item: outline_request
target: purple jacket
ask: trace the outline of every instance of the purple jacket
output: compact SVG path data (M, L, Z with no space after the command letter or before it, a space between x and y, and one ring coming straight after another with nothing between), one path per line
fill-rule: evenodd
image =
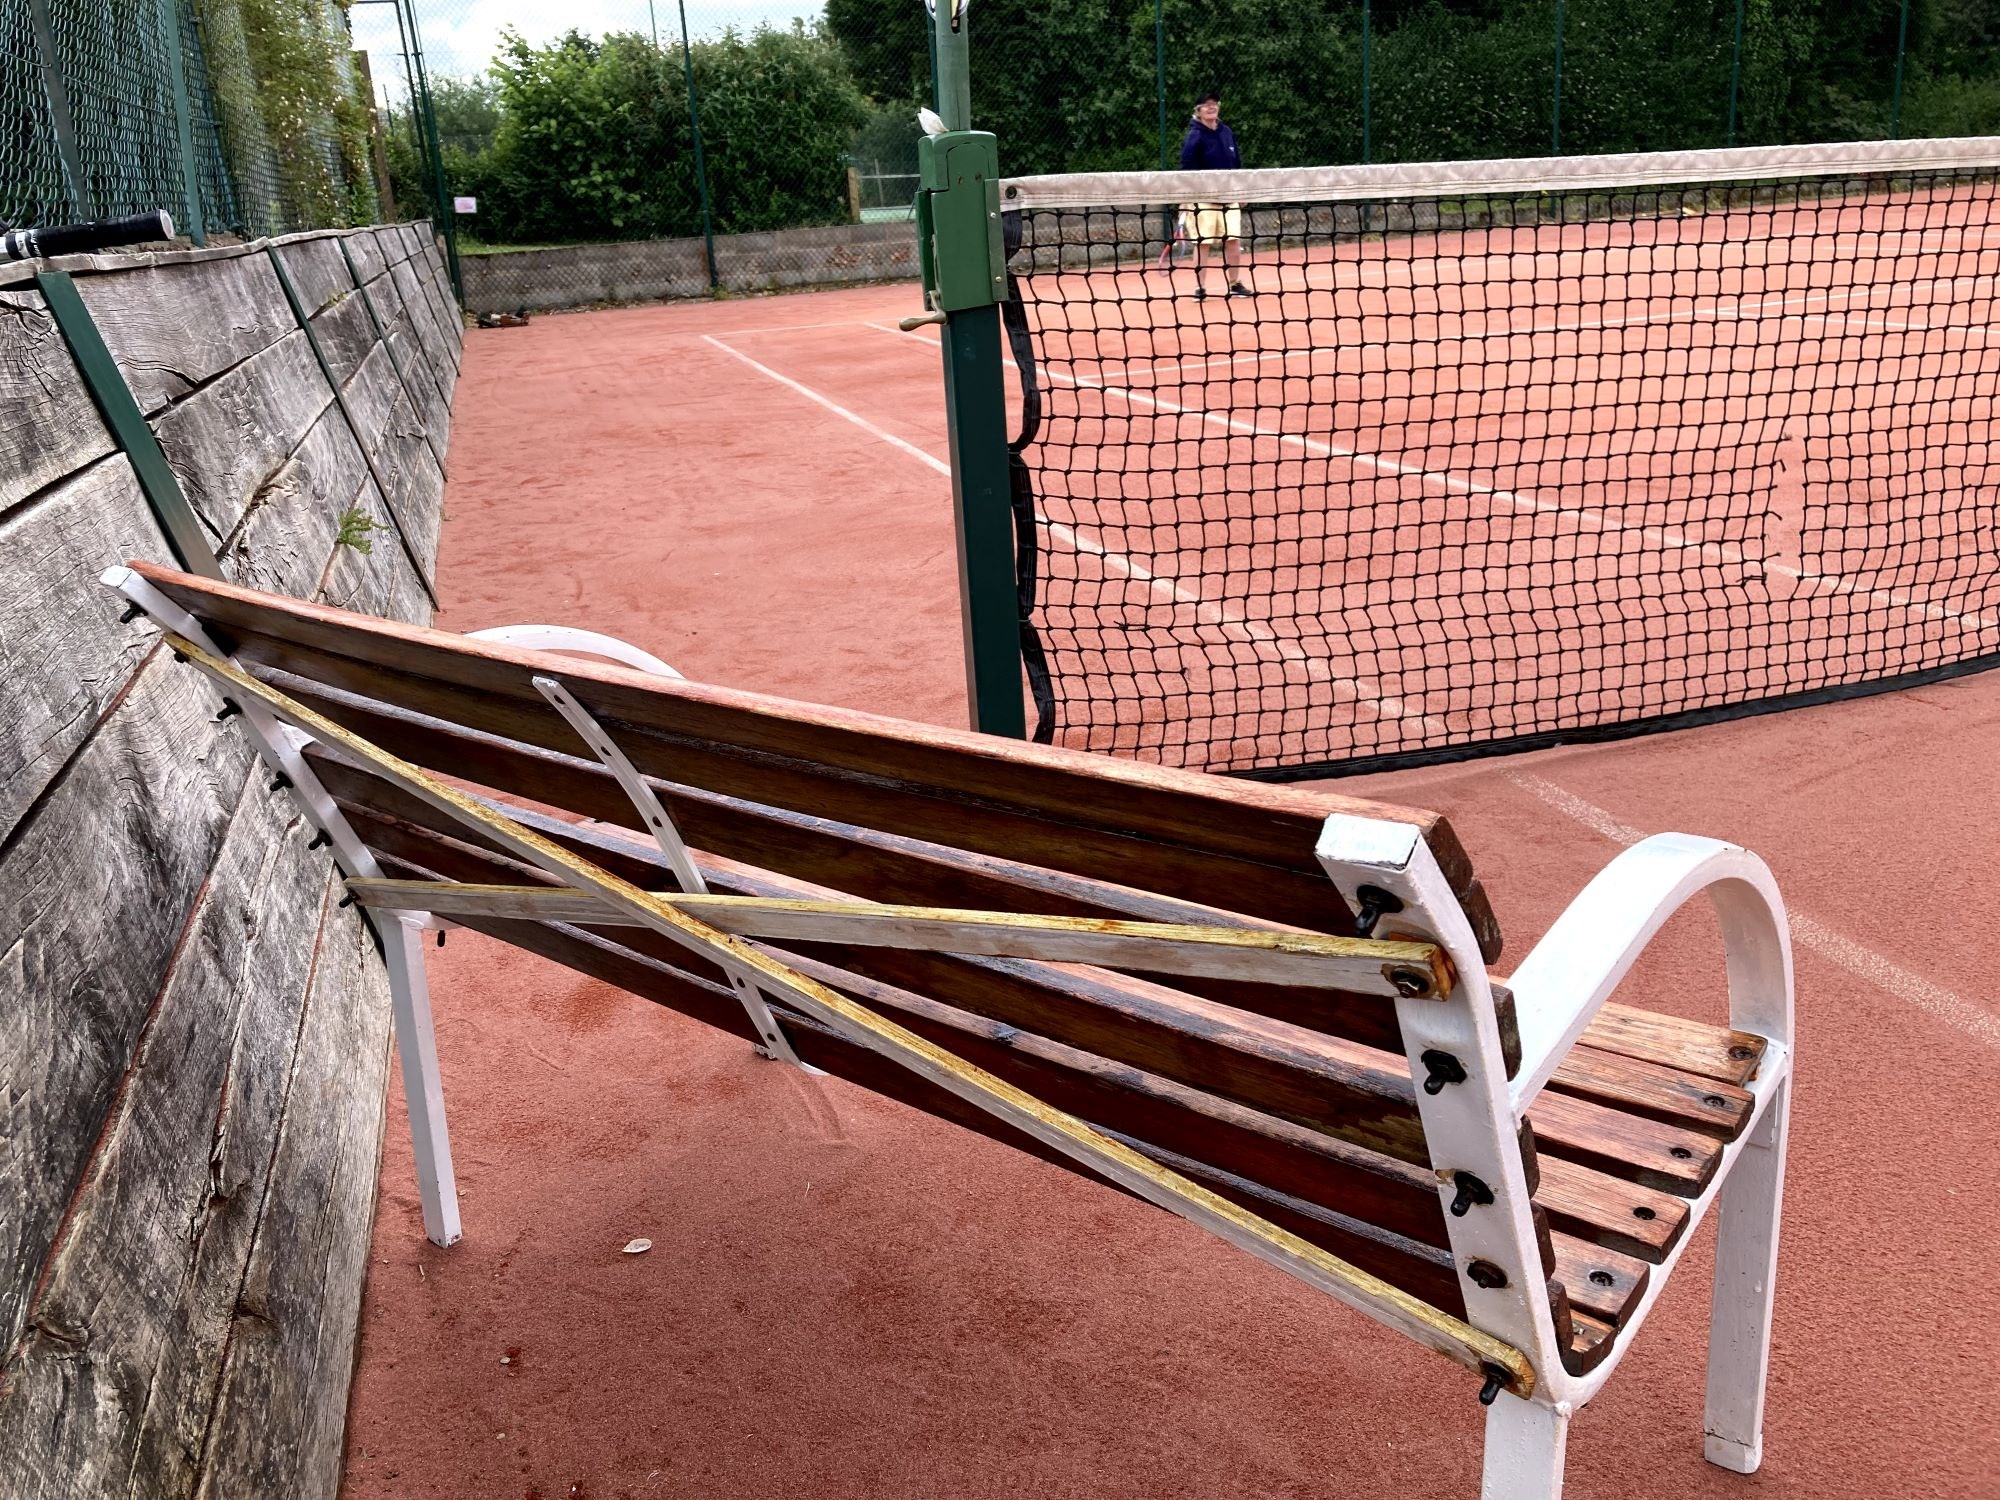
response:
M1240 167L1241 161L1233 132L1227 124L1220 121L1213 131L1194 119L1184 139L1180 156L1181 170L1226 170Z

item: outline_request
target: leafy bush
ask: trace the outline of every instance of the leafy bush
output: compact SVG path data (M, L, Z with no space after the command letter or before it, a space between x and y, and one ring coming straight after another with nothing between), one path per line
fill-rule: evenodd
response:
M491 71L496 115L489 148L447 157L446 175L455 192L478 192L481 212L473 227L485 240L540 242L689 236L703 229L684 65L677 43L665 47L629 32L596 39L574 32L540 47L509 33ZM847 144L866 117L866 108L839 49L818 33L798 26L694 43L692 56L716 230L736 233L845 219ZM467 87L453 101L463 123L476 113L474 91ZM440 118L440 136L471 141L475 131L447 132Z

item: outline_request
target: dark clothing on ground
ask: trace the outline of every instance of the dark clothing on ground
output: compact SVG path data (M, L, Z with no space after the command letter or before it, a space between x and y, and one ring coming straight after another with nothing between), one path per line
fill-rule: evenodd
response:
M1226 170L1238 168L1241 162L1233 131L1226 123L1219 122L1213 130L1194 119L1185 137L1181 148L1180 165L1182 170Z

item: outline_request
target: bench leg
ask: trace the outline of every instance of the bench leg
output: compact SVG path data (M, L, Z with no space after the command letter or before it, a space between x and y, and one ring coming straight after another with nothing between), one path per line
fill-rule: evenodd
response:
M1788 1079L1778 1087L1725 1182L1716 1207L1719 1222L1713 1295L1706 1397L1704 1453L1709 1462L1740 1473L1755 1473L1761 1461L1762 1428L1782 1199L1789 1102Z
M422 946L424 933L386 914L376 928L382 935L391 988L394 1030L405 1094L426 1237L440 1246L450 1246L462 1236Z
M1484 1461L1481 1500L1561 1500L1569 1412L1519 1399L1502 1391L1487 1410Z

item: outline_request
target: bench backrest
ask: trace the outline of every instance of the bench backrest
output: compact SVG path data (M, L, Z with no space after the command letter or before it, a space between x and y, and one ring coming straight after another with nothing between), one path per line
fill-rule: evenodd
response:
M1309 790L1232 780L774 699L384 621L138 565L133 566L271 685L395 755L499 796L513 816L620 877L654 890L677 884L626 795L532 682L557 676L655 787L715 893L885 902L1350 934L1356 920L1315 859L1315 840L1332 813L1417 827L1489 960L1499 952L1499 929L1465 852L1441 815ZM872 947L812 943L787 949L794 967L1455 1316L1465 1307L1394 1006L1377 995ZM749 1023L720 972L649 931L465 918L466 924L746 1036ZM313 765L362 838L391 872L499 885L538 879L423 803L330 752ZM1535 1217L1559 1329L1583 1360L1644 1286L1644 1268L1602 1245L1554 1233L1540 1206ZM782 1017L804 1060L1047 1157L1045 1148L802 1016ZM1550 1196L1578 1219L1603 1210L1605 1183L1579 1184L1574 1159L1596 1149L1625 1176L1643 1146L1606 1140L1545 1164L1525 1129L1521 1149L1531 1187L1553 1166ZM1517 1057L1507 994L1494 991L1509 1073ZM1564 1106L1571 1135L1615 1133Z

